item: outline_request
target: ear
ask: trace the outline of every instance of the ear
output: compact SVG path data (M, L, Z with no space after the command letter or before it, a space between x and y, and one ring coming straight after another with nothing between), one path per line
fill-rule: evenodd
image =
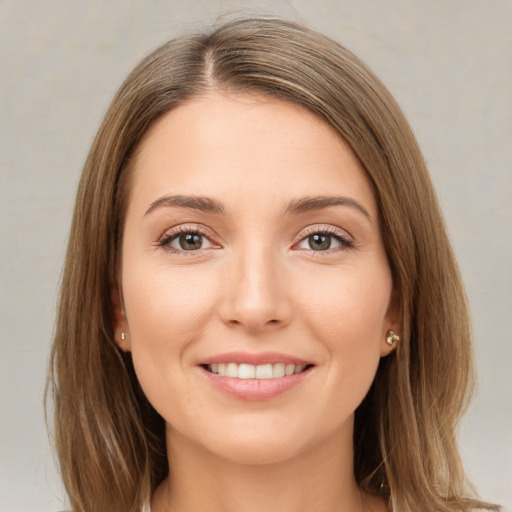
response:
M402 317L402 311L401 302L399 298L399 294L395 286L393 288L388 307L383 324L383 328L380 353L381 357L385 357L392 353L400 342L400 338L402 335L403 326ZM391 330L394 334L393 343L388 343L388 337Z
M119 286L115 286L112 292L112 300L114 315L114 335L116 344L125 352L129 352L131 349L130 335L127 321L124 309L124 305L122 297L122 292Z

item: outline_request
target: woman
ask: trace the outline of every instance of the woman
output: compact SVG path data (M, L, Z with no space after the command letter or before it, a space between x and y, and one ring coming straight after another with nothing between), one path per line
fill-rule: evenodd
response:
M79 188L64 271L50 375L55 405L56 442L64 482L74 511L128 511L243 510L458 511L494 507L469 496L453 432L470 394L473 375L468 312L460 277L425 164L407 122L387 90L355 56L328 38L292 23L271 18L233 21L206 35L194 34L166 43L142 61L128 77L111 104L89 154Z

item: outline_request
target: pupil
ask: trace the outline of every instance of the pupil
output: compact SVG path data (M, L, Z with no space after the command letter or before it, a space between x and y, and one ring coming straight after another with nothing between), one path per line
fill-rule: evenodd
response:
M201 248L202 244L202 236L194 233L187 233L180 236L180 244L182 249L189 250L196 250Z
M330 235L320 234L316 234L309 237L309 245L311 249L320 251L329 249L331 244L331 239Z

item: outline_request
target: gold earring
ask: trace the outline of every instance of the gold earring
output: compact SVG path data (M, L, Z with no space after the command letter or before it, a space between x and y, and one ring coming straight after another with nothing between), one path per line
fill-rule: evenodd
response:
M389 330L386 334L386 343L391 346L393 346L396 341L397 343L400 341L400 337L393 332L395 331Z
M125 334L126 333L122 332L120 337L121 341L125 341Z

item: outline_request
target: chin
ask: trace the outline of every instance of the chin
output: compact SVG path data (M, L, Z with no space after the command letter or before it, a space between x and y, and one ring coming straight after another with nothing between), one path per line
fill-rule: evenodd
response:
M230 463L240 465L261 465L278 464L295 458L301 455L306 448L305 444L299 440L283 439L282 436L277 435L267 439L259 437L258 439L250 438L231 438L212 446L203 446L212 454Z
M232 417L228 422L226 417L223 422L212 422L204 421L201 428L192 432L186 429L181 430L187 433L188 440L199 449L202 455L207 454L233 464L244 465L258 465L279 464L303 456L309 452L314 452L328 440L346 434L352 440L352 422L350 417L341 429L338 423L329 425L329 422L319 424L306 417L291 419L287 416L283 419L283 414L260 415L248 414ZM183 440L183 434L177 434Z

